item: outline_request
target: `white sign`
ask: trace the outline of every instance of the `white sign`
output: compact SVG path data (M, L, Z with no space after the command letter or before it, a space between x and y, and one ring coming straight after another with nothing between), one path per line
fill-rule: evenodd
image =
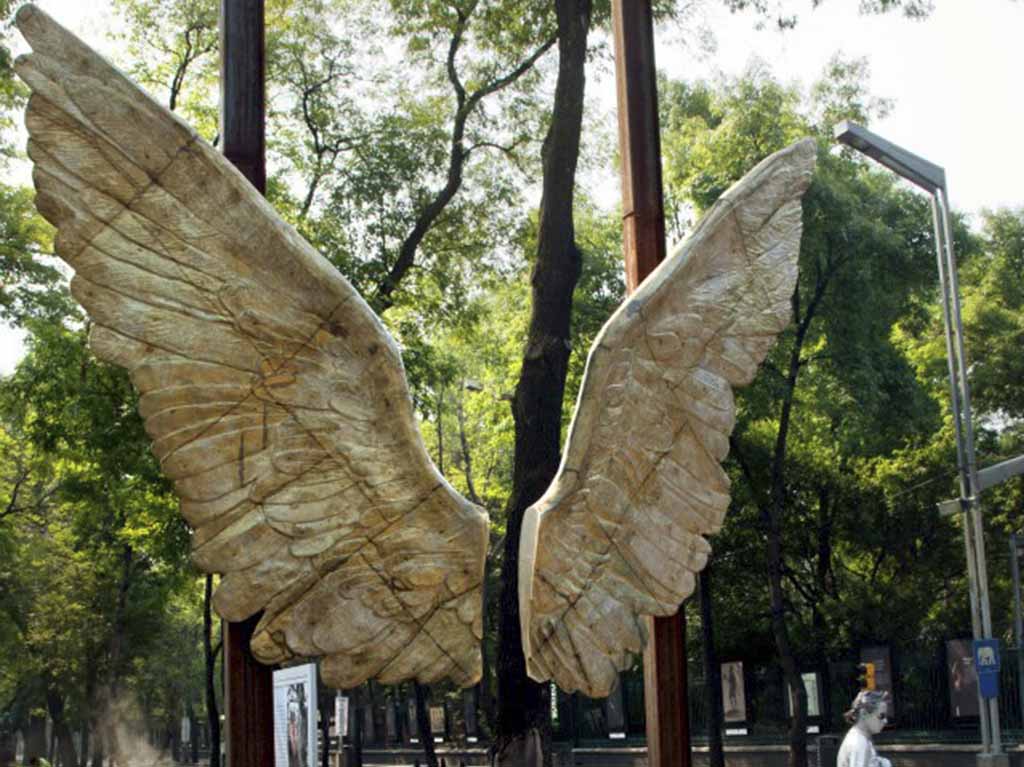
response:
M721 664L720 671L723 696L724 720L727 723L745 722L746 718L745 691L743 665L741 661L734 661Z
M317 701L316 668L314 663L273 671L275 767L317 767L316 705Z
M335 700L335 730L339 738L347 737L349 734L348 728L349 722L349 697L338 694Z

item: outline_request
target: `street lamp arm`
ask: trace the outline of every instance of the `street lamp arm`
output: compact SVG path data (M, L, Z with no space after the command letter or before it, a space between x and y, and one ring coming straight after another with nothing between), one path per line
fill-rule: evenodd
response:
M935 194L939 189L946 190L946 182L944 169L888 141L860 126L849 121L843 121L834 127L834 138L838 141L854 148L892 170L899 175L924 189L931 194Z

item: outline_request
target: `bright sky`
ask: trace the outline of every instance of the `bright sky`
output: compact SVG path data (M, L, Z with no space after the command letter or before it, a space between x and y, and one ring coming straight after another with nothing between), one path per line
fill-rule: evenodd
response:
M872 126L875 133L945 168L953 207L972 212L987 207L1024 206L1024 157L1019 140L1024 121L1021 77L1024 73L1024 48L1019 37L1024 28L1024 3L1017 0L935 0L935 12L925 21L910 21L898 15L860 16L855 0L825 0L817 10L809 11L809 1L784 0L783 6L800 14L795 31L753 30L749 16L731 15L718 4L711 5L711 24L718 40L718 50L711 60L703 62L663 47L658 52L658 65L681 77L708 76L716 67L728 74L739 74L753 56L763 59L782 81L814 82L834 52L868 59L872 71L871 93L894 100L893 114Z
M1019 80L1024 73L1024 47L1019 39L1024 26L1024 2L1010 0L937 0L933 16L922 22L912 22L897 15L859 16L856 0L827 0L813 12L809 0L780 0L784 10L800 14L795 31L754 30L750 15L732 15L710 0L707 22L719 41L715 55L701 58L682 45L659 44L658 65L679 78L712 78L718 73L737 76L755 56L767 63L781 80L809 84L822 72L831 55L840 50L848 57L867 57L872 69L871 93L894 100L895 108L889 117L871 127L877 133L946 169L951 199L955 208L974 213L983 208L1024 205L1024 153L1019 144L1024 121L1024 104ZM41 6L99 50L110 50L105 33L118 23L103 0L39 0ZM11 331L0 328L0 374L10 373L21 353L21 340Z

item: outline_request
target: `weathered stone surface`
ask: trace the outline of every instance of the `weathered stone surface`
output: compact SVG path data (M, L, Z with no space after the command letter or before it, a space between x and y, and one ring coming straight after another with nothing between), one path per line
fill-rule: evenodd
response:
M690 238L650 276L605 325L591 352L562 464L553 485L527 513L520 545L520 612L528 672L537 681L552 679L564 690L599 697L607 695L631 653L640 653L647 638L642 615L671 615L693 590L695 574L704 567L710 548L703 536L719 530L729 501L729 481L720 464L727 454L735 414L732 387L748 384L779 333L789 324L801 230L801 196L809 185L815 158L815 143L808 138L765 160L734 187L709 211Z
M93 318L92 345L98 356L126 367L141 393L140 408L159 460L181 498L183 515L195 527L194 559L203 570L225 574L214 601L222 617L236 621L264 610L252 647L264 662L280 662L295 656L321 656L326 682L346 689L374 676L388 683L414 678L426 684L447 676L465 687L480 678L481 590L488 526L486 514L457 495L433 467L419 436L397 346L373 312L339 273L278 216L234 168L184 124L39 9L25 5L16 22L34 51L17 62L17 72L33 90L26 118L39 210L58 230L56 252L76 270L71 290Z

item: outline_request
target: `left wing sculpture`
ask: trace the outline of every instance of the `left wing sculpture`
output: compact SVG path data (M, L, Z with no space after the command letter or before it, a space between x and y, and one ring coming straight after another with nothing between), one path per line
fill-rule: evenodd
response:
M481 587L488 531L487 515L455 493L433 466L419 436L397 346L370 308L330 264L284 223L239 172L184 124L42 11L30 5L20 8L15 21L34 51L15 65L32 92L26 117L39 211L57 228L56 253L75 270L71 291L92 317L91 345L99 357L126 367L141 394L140 409L162 469L173 482L186 520L195 528L193 559L204 571L224 573L214 601L219 614L234 622L264 610L251 645L258 659L272 663L298 656L323 657L323 678L335 687L350 688L373 676L387 683L412 678L429 683L447 676L464 687L480 677Z
M55 252L75 270L71 291L92 317L91 345L98 356L127 368L141 395L139 407L162 469L174 484L185 519L194 527L193 559L205 571L223 573L214 604L222 617L236 622L263 611L251 644L257 659L274 664L295 657L321 657L327 684L348 689L366 680L475 683L481 675L481 590L488 533L488 515L456 493L432 464L420 438L397 345L377 317L347 281L297 234L221 155L97 54L36 7L20 8L15 21L34 51L16 62L16 71L32 90L26 117L39 212L57 228ZM703 535L717 530L728 501L728 481L721 467L733 421L732 386L746 384L788 320L800 233L800 200L813 168L814 143L807 139L765 161L711 210L687 245L658 269L607 323L591 353L565 455L554 483L525 519L520 551L520 613L529 674L593 696L607 694L628 653L641 650L646 637L640 617L675 612L709 552Z

